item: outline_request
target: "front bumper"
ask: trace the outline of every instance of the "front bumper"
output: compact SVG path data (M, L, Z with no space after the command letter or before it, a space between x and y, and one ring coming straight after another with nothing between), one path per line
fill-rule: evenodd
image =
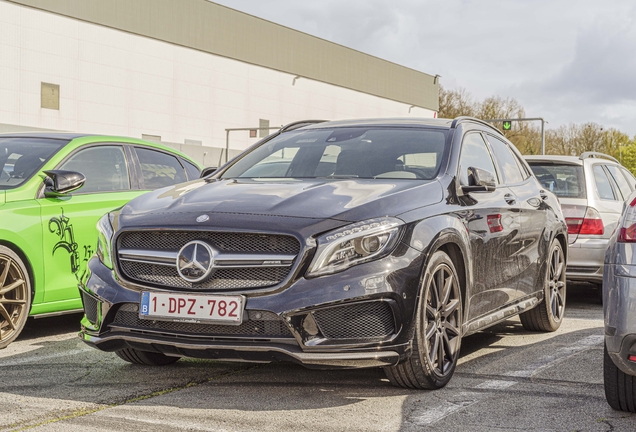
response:
M269 293L244 291L239 293L246 296L244 322L240 327L218 325L188 324L140 319L138 313L141 291L117 280L115 274L94 257L89 263L85 283L80 286L85 310L80 337L86 343L101 350L110 351L131 348L174 356L258 362L292 361L314 368L351 368L378 367L396 364L410 355L412 327L423 259L419 251L403 246L399 254L359 265L340 273L311 279L297 278L284 288L278 288ZM371 290L367 282L371 277L375 280ZM263 327L276 330L268 333ZM385 281L378 285L378 277Z
M606 264L603 283L603 298L605 329L605 341L608 353L617 367L627 374L636 376L636 362L628 360L630 356L636 356L636 265L620 264Z

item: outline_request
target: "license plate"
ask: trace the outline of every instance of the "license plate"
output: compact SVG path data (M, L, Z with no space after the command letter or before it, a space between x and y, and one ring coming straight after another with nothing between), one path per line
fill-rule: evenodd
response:
M140 319L153 319L188 322L211 322L241 325L242 321L245 299L243 296L199 295L172 293L142 292L140 308Z

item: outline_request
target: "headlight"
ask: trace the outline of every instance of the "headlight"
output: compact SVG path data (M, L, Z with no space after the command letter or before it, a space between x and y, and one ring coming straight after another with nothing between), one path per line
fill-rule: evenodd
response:
M340 272L352 266L385 256L396 246L400 230L404 223L397 218L385 217L359 222L328 233L318 238L318 249L307 273L307 277L313 277Z
M98 237L97 254L100 260L104 265L112 270L113 266L111 254L112 248L112 240L114 232L113 226L114 216L112 212L106 214L100 218L97 224Z

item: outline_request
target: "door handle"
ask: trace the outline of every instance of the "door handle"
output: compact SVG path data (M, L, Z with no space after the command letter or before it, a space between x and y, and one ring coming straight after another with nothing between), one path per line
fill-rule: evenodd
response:
M514 195L510 194L506 194L505 193L504 198L507 204L512 205L516 203L516 199Z

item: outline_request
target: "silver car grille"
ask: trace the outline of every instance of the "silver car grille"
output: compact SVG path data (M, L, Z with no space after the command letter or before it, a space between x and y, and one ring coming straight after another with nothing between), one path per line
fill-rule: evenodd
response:
M154 230L148 231L124 232L117 239L117 255L120 271L123 278L134 283L169 289L181 289L190 291L258 289L279 284L289 275L301 246L295 236L224 232ZM182 247L193 240L200 240L210 245L217 252L214 257L214 271L205 279L197 283L188 282L179 275L176 264L179 251Z

